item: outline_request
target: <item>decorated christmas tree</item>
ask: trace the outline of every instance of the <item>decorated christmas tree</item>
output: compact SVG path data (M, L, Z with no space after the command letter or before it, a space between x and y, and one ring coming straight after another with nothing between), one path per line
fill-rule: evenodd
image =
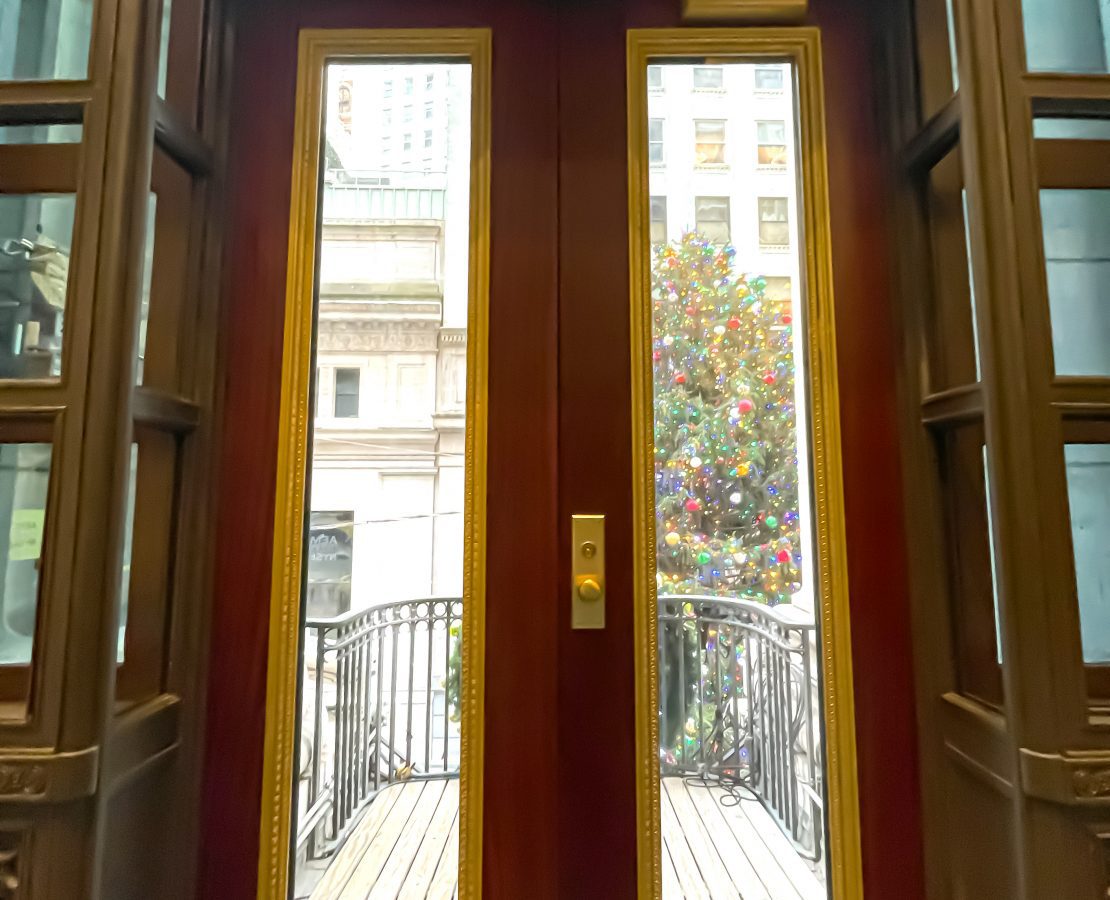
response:
M687 233L682 240L655 248L652 270L656 506L658 591L662 594L713 594L754 600L771 605L787 602L800 587L801 551L799 540L798 473L792 321L790 305L767 299L765 280L738 272L732 247L714 245L696 233Z
M765 279L741 274L732 247L714 245L696 233L688 233L679 242L655 248L652 273L657 563L659 594L716 595L775 605L789 601L800 588L801 566L793 327L790 305L767 298ZM664 673L661 701L660 756L665 769L681 760L713 760L733 746L744 723L727 714L736 695L746 692L744 648L729 628L723 636L711 620L699 619L692 604L686 603L680 618L661 621L659 637ZM734 777L744 778L743 760L732 760Z

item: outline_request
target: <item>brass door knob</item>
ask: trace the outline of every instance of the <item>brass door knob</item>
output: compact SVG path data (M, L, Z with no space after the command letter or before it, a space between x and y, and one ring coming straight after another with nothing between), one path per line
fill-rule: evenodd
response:
M577 588L580 599L586 602L592 602L601 598L602 594L602 590L598 580L591 578L586 578L581 581Z

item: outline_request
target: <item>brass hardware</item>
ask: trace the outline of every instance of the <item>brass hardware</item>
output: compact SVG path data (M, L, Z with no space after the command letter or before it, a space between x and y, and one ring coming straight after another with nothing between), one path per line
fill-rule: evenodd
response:
M804 18L807 10L807 0L683 0L683 19L687 22L711 21L719 23L747 24L772 22L777 23L793 23Z
M603 629L605 624L604 603L604 515L572 515L572 629Z
M602 593L600 584L594 578L586 578L579 584L577 589L579 598L586 602L592 602L600 599Z

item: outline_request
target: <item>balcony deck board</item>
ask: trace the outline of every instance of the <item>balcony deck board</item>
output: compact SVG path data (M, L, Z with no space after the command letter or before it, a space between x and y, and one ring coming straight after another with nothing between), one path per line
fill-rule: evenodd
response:
M718 900L722 898L793 900L823 900L827 896L821 882L757 800L744 800L728 807L720 803L721 790L676 778L663 779L661 802L663 895L666 900ZM373 801L311 894L311 900L376 900L387 897L404 900L450 900L457 895L458 831L458 780L397 783L383 790Z
M457 868L457 829L459 790L459 783L456 778L445 782L442 796L414 859L408 876L398 894L398 900L424 900L429 897L449 898L453 895L456 878L453 871ZM437 883L436 877L442 867L444 873Z
M392 854L421 795L430 782L403 783L394 804L369 843L353 871L351 877L338 895L338 900L359 900L370 896L374 886Z
M664 792L671 794L677 810L681 809L680 820L687 835L696 830L686 823L699 821L703 832L710 835L711 852L699 852L698 858L705 880L712 885L712 872L731 880L732 894L714 885L712 891L714 898L739 895L747 900L759 898L773 898L777 900L797 900L797 895L787 881L789 892L775 893L764 874L781 872L775 860L764 853L762 843L739 842L725 820L725 809L707 787L689 785L683 778L669 778L664 780ZM677 802L680 796L684 802Z

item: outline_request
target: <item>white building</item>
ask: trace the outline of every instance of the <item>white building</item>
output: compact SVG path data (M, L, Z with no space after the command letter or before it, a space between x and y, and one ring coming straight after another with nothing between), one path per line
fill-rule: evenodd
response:
M653 241L678 240L685 231L696 230L717 242L729 241L736 249L736 264L742 272L765 276L772 299L787 300L798 281L798 268L792 85L788 65L733 64L720 66L661 65L648 67L649 181Z
M469 69L468 65L338 65L329 68L326 172L322 203L315 436L311 497L312 531L309 559L309 616L328 615L390 601L436 594L461 596L462 574L469 169Z
M715 243L730 243L735 249L734 265L739 272L765 278L767 297L788 306L796 322L804 322L800 286L801 245L798 226L796 149L792 74L789 65L740 63L721 65L680 64L648 66L648 152L652 242L676 241L693 229ZM791 601L803 618L811 618L814 606L813 560L808 525L802 528L802 588ZM799 513L804 524L811 520L807 466L799 467ZM806 410L804 353L795 353L796 410ZM799 455L804 457L808 438L806 416L799 415L796 422Z
M469 167L469 66L436 64L369 65L329 66L327 144L320 259L315 438L311 496L312 532L309 559L309 616L331 615L384 602L436 594L461 596L462 581ZM676 240L690 228L734 245L738 269L767 278L769 297L789 302L798 279L792 91L788 66L651 66L649 67L649 159L653 241Z

